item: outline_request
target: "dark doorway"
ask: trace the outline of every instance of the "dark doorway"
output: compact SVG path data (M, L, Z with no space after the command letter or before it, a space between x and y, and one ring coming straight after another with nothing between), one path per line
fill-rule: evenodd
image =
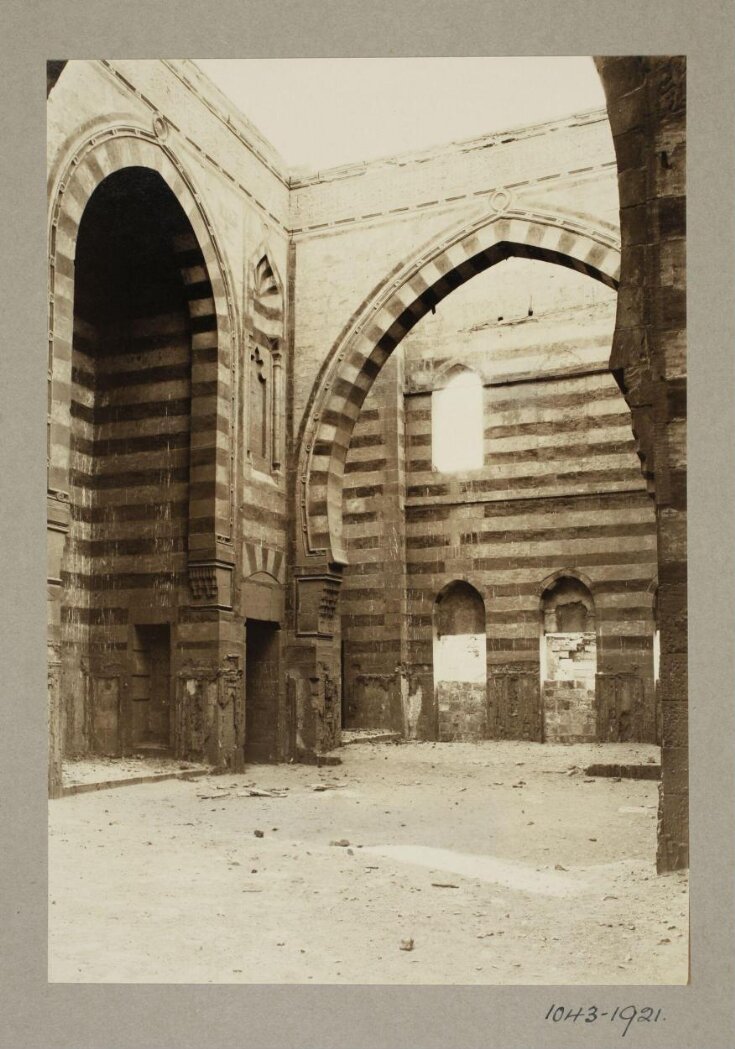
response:
M277 623L246 619L246 683L245 706L246 710L245 757L248 762L273 762L277 760L279 675L279 658L278 627Z
M168 624L158 624L134 627L132 686L132 709L131 740L133 748L139 751L169 753L171 744L171 687L170 664L170 628Z

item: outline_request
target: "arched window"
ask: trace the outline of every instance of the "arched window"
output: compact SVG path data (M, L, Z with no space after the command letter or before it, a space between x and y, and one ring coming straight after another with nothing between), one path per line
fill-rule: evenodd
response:
M594 599L588 587L572 575L555 578L544 591L541 600L540 674L543 702L544 740L558 742L592 741L597 738L595 687L597 655Z
M432 458L435 469L444 472L457 472L481 468L483 464L483 387L479 377L473 370L458 368L451 372L447 382L432 394Z
M280 468L283 430L282 381L281 370L282 356L281 343L283 332L283 300L279 284L267 256L263 255L253 269L253 328L250 349L248 379L249 391L247 421L247 450L250 461L256 469L269 473Z

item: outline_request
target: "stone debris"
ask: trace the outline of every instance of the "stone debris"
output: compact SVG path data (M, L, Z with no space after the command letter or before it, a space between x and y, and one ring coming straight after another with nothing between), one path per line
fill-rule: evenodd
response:
M403 951L414 951L414 938L409 938L400 941L399 949Z
M253 832L255 837L259 838L263 838L265 833L261 830L257 829Z
M352 843L347 839L340 839L338 840L334 840L330 841L330 846L347 847Z

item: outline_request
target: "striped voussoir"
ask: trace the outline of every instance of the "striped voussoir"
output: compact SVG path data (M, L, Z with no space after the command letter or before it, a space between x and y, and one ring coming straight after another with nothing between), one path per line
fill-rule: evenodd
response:
M571 268L616 289L619 281L620 248L609 236L553 217L508 212L482 221L430 255L404 269L367 304L354 330L332 350L332 363L312 401L313 441L307 436L304 451L305 498L303 510L308 554L325 553L329 561L347 562L342 540L342 485L344 466L354 426L366 396L381 368L401 340L425 314L460 285L505 258L518 257L544 261Z
M69 159L52 192L49 271L50 409L49 444L49 489L69 491L74 283L74 260L80 223L86 206L95 189L111 174L129 167L144 167L158 173L178 200L194 232L175 246L186 285L193 337L192 448L213 448L212 462L201 466L192 464L191 531L195 534L204 527L226 537L232 534L231 468L229 454L221 454L230 447L235 360L231 349L236 327L233 295L224 260L198 194L175 154L152 134L137 127L114 127L92 137Z
M186 232L174 237L173 249L184 286L191 326L191 406L192 434L189 481L190 485L189 530L191 536L209 534L211 530L212 506L216 505L218 484L227 487L229 483L228 458L217 445L220 438L219 415L226 410L221 384L217 313L207 264L194 232ZM229 382L226 367L222 367L223 372Z
M285 581L285 566L283 552L267 546L246 541L243 545L245 560L244 573L245 578L261 573L265 573L283 585Z

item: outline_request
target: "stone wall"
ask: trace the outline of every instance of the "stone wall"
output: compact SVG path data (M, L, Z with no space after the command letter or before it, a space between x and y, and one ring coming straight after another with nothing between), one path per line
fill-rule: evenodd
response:
M427 151L324 172L292 183L291 220L296 274L293 409L294 434L299 434L305 423L304 412L332 347L354 322L357 313L379 286L390 279L408 262L460 230L505 213L548 215L557 223L568 221L574 229L594 228L614 239L618 230L618 205L612 144L605 112L599 112Z
M594 113L410 155L291 179L272 147L188 61L71 61L51 69L48 119L50 238L49 598L50 790L57 791L64 713L74 706L67 675L79 683L92 649L84 629L75 648L63 637L62 606L75 585L68 567L73 504L71 418L72 384L82 405L80 357L72 375L75 250L79 225L92 192L105 176L131 165L158 171L188 216L212 290L214 328L193 347L187 541L181 566L164 569L177 599L169 608L175 651L177 748L226 764L242 760L245 618L284 623L278 705L282 753L311 755L339 741L341 659L340 568L318 544L343 512L339 473L365 393L374 388L356 427L345 488L345 538L352 562L344 589L345 636L366 661L363 675L384 688L391 722L399 710L407 735L435 733L430 622L435 595L452 578L471 577L487 606L488 732L500 738L540 738L538 599L547 576L575 567L589 579L598 612L598 689L607 712L649 707L651 583L658 567L663 750L659 864L661 870L687 863L685 307L685 74L683 58L598 59L610 113ZM436 477L428 457L433 372L466 353L481 364L486 420L483 477ZM247 453L250 354L263 320L256 307L258 263L266 257L282 296L280 445L266 470ZM497 287L464 330L450 315L476 260L497 278L506 237L521 258L560 262L598 280L599 298L555 302L548 280L531 305L525 281ZM421 315L425 320L404 340L403 355L372 384L392 350ZM622 273L617 308L606 289L615 287L618 228L622 233ZM130 647L122 620L116 627L123 678ZM605 370L615 311L611 368L628 405L623 403ZM636 453L655 499L655 533Z
M611 366L631 410L642 466L655 497L658 546L658 623L661 637L660 696L662 728L662 771L658 863L660 871L688 866L688 744L686 506L686 61L685 57L610 57L595 59L605 90L617 161L622 245L621 281Z
M514 719L524 733L540 708L539 602L546 581L569 570L590 580L597 612L598 656L601 671L634 673L641 679L646 713L633 730L638 739L655 739L652 600L656 574L655 516L639 467L627 405L606 367L613 333L615 293L586 277L546 263L513 258L468 282L450 295L406 336L394 356L402 356L406 468L405 511L407 602L401 637L395 628L387 644L404 645L410 671L422 681L425 713L421 730L431 735L437 712L432 711L432 608L436 595L454 578L469 578L483 596L487 607L487 677L524 674L521 696L538 710ZM381 372L358 417L346 464L344 529L349 560L341 593L345 637L360 631L360 644L377 659L384 646L384 593L378 581L389 556L385 536L390 507L378 515L387 456L382 434L388 418ZM480 470L455 474L437 471L432 462L432 391L452 364L473 368L482 378L484 395L484 465ZM487 731L492 737L497 716L491 708ZM352 654L348 648L345 673L349 676ZM529 673L536 681L535 691L528 688ZM499 731L513 732L505 721Z
M547 633L542 642L545 646L545 672L542 686L543 694L544 740L548 742L589 742L597 739L597 712L595 698L595 683L597 659L596 633Z
M118 694L117 721L130 727L136 674L135 626L165 624L171 630L171 746L178 754L236 766L242 762L244 731L245 618L283 619L287 528L285 462L285 391L289 381L285 323L273 348L279 360L278 390L273 389L273 454L267 464L251 459L246 431L251 378L248 364L253 338L269 324L258 313L258 263L265 258L281 294L281 317L288 310L289 177L273 148L188 61L69 61L51 77L48 110L48 147L50 216L49 631L50 664L58 664L51 689L54 754L65 737L67 754L94 750L95 696ZM115 345L113 325L93 314L107 297L92 285L121 254L104 245L85 276L83 224L94 189L140 168L167 190L183 217L176 230L158 207L148 235L136 216L121 225L132 236L139 232L139 253L164 230L183 311L176 321L168 292L157 305L143 302L128 346ZM127 260L129 275L143 274L140 257ZM130 749L132 739L121 730L118 747ZM111 273L112 287L129 278Z

